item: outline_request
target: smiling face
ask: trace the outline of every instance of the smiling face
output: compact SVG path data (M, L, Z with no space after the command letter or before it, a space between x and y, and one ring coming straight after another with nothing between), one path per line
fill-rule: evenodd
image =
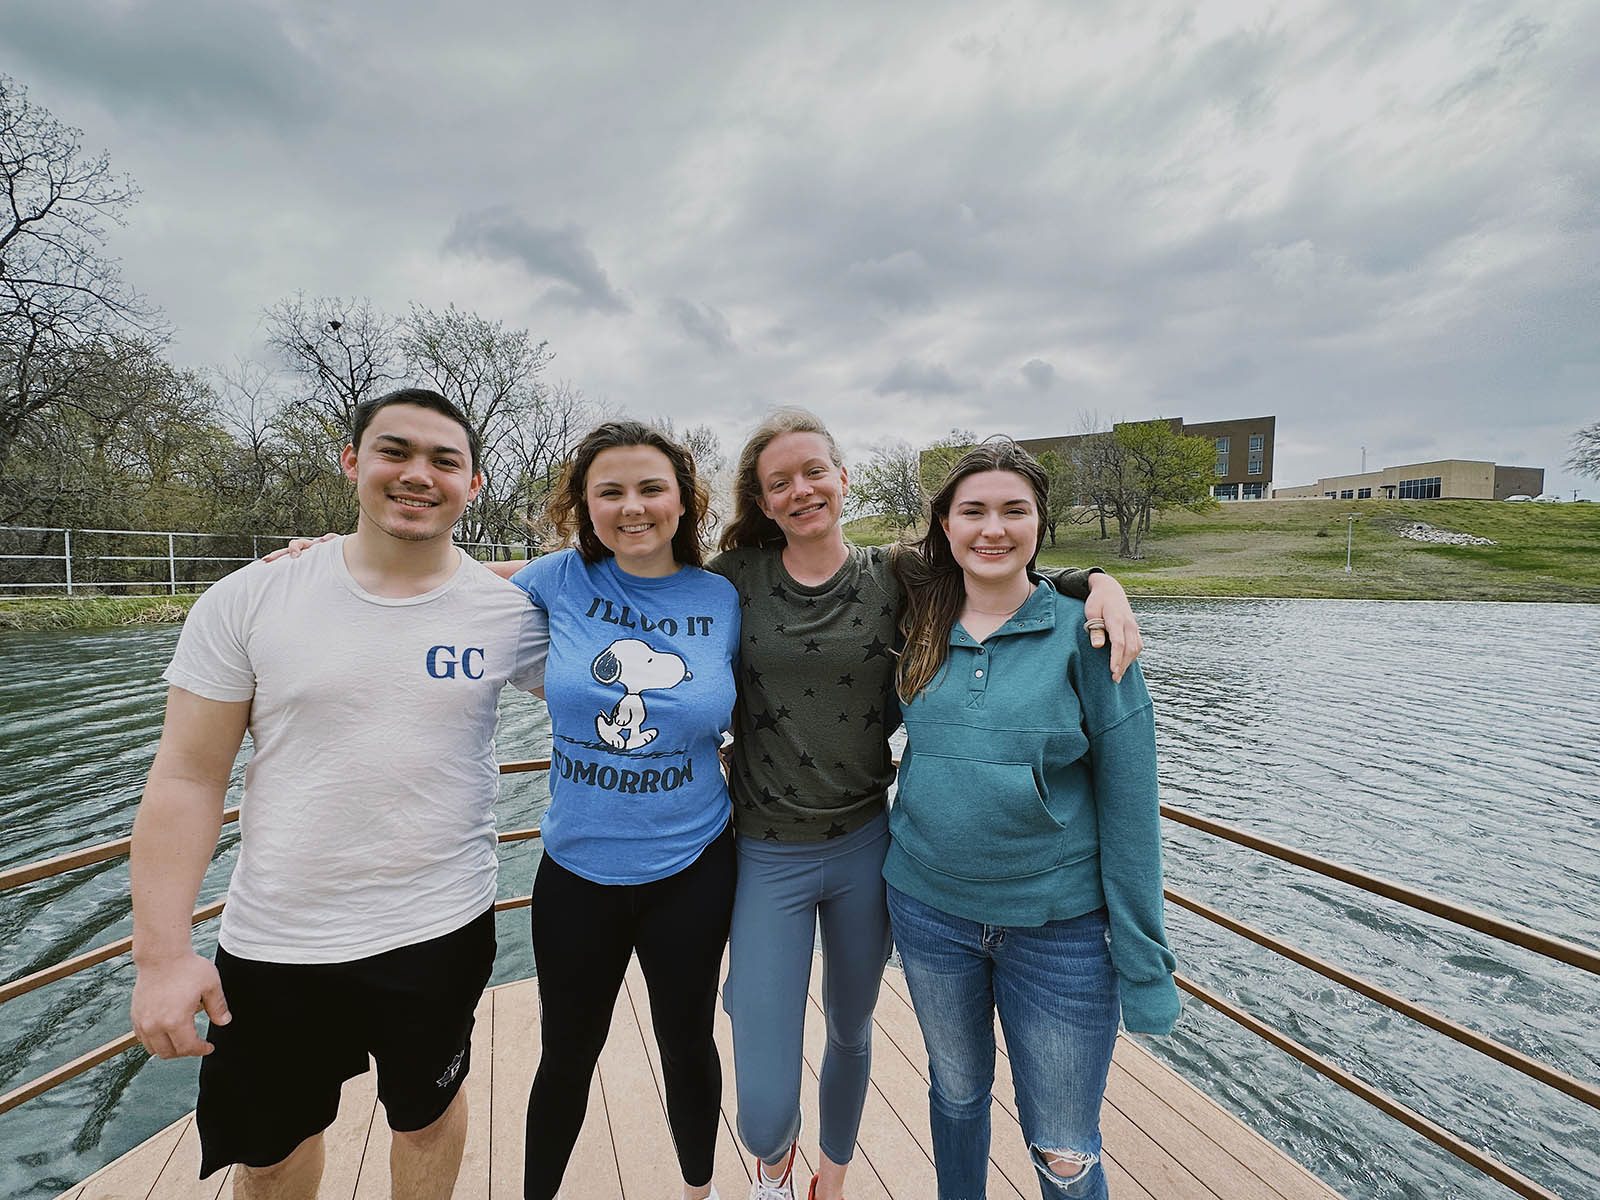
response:
M472 469L469 443L464 428L448 416L413 404L393 403L378 410L361 433L360 447L346 446L340 458L345 475L356 483L362 524L401 541L420 542L449 536L466 508L482 486L482 475Z
M997 470L975 473L961 480L954 494L948 515L941 520L953 557L969 581L991 587L1004 584L1024 575L1038 548L1040 529L1038 503L1031 484L1021 475L1011 471Z
M828 438L818 433L790 432L775 437L757 458L757 477L761 488L760 505L762 512L773 520L789 542L833 535L838 528L848 487L848 473L832 459Z
M648 444L608 448L595 455L585 476L584 503L594 531L601 543L615 555L619 567L631 575L658 577L670 574L678 569L671 544L685 510L671 460L663 452Z

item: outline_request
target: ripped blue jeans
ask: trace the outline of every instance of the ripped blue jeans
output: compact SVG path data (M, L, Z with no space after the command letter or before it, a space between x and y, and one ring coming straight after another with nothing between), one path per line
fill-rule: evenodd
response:
M1102 1167L1099 1116L1119 1020L1118 989L1109 954L1105 910L1037 927L989 926L940 911L889 887L887 892L894 937L929 1056L931 1129L940 1200L984 1200L989 1163L990 1113L996 1046L993 1021L998 1013L1010 1062L1020 1124L1045 1200L1106 1200L1107 1188Z

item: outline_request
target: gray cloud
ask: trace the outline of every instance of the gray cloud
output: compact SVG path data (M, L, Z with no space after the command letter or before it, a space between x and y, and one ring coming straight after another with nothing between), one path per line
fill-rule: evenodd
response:
M972 384L956 379L944 365L903 359L877 384L875 390L880 395L899 393L919 394L928 393L950 395L970 390Z
M505 206L499 206L460 214L444 246L449 252L520 264L532 277L556 280L568 286L551 288L545 297L575 308L607 312L626 312L630 306L613 288L578 226L570 225L560 228L537 228Z
M735 349L731 326L725 315L711 305L698 305L684 298L674 296L662 302L661 311L688 337L703 344L715 354L729 353Z
M1569 432L1594 417L1600 177L1588 114L1600 107L1600 8L1543 0L1484 6L1307 0L1261 22L1021 0L1002 16L955 0L783 8L663 2L629 11L468 0L457 10L413 0L206 5L197 0L19 0L6 7L7 69L140 181L145 196L111 248L175 321L183 365L257 352L259 308L290 292L368 295L385 308L455 303L548 337L563 375L594 397L719 427L752 423L766 403L804 403L832 424L849 454L889 436L925 443L956 425L1031 437L1077 427L1079 406L1109 417L1278 415L1280 485L1345 470L1360 451L1490 458L1511 444L1557 479Z
M1020 368L1021 373L1034 390L1042 392L1050 390L1053 386L1056 375L1055 369L1050 363L1038 358L1032 358Z
M107 107L211 128L247 122L252 125L295 126L332 119L323 73L313 57L289 34L290 21L257 4L216 4L201 0L168 0L164 3L115 4L88 0L13 0L5 6L5 37L11 70L26 69L96 96Z
M849 280L863 289L866 293L892 309L903 311L914 311L933 307L933 297L929 265L919 252L912 250L904 250L884 258L850 264L847 273Z

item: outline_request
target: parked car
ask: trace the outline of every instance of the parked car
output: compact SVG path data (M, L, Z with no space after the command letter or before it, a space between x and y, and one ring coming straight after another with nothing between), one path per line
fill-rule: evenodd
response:
M1525 494L1515 494L1505 498L1506 502L1527 502L1533 500L1532 496Z
M1548 493L1542 493L1534 498L1535 502L1546 503L1561 503L1562 501L1559 495Z

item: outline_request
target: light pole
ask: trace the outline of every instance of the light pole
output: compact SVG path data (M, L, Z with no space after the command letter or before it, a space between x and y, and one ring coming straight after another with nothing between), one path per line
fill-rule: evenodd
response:
M1361 513L1346 513L1347 523L1347 558L1344 571L1349 574L1352 570L1351 558L1353 539L1353 524L1355 519L1359 519Z

